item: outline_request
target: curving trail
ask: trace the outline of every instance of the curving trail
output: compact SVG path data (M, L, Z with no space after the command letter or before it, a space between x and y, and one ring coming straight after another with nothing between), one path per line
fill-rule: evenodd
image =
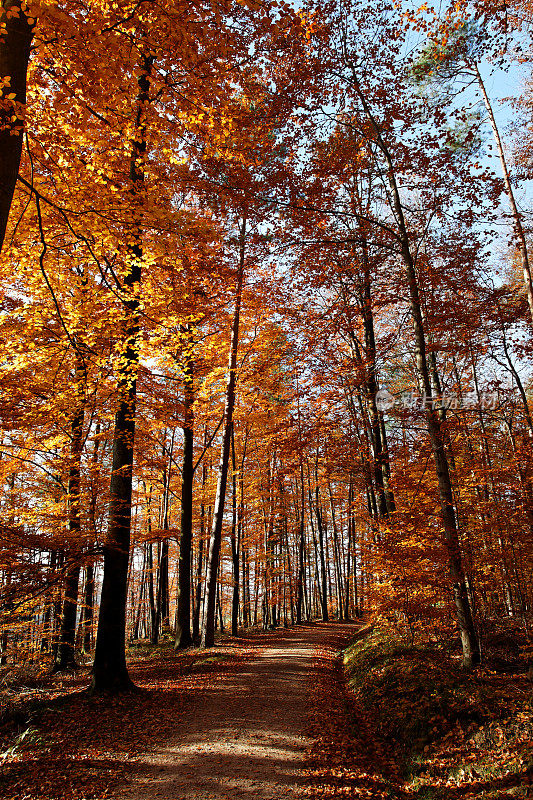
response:
M309 682L312 678L315 650L326 645L340 647L357 631L357 625L348 623L319 623L253 637L253 644L260 648L238 672L218 676L214 686L188 707L176 722L175 736L165 746L156 749L135 762L129 784L115 795L116 800L148 800L154 798L169 800L284 800L295 796L306 781L303 772L305 753L311 742L306 733Z

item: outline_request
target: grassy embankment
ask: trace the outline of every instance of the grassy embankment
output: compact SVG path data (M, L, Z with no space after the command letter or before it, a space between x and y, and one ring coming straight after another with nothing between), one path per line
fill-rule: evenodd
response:
M497 630L494 626L491 635L485 638L485 658L483 666L471 673L461 670L458 656L445 647L407 645L392 634L378 628L372 629L352 643L344 653L345 672L355 705L364 708L366 720L380 746L397 765L399 779L398 792L421 800L449 800L453 798L480 798L533 797L533 684L527 674L519 629Z

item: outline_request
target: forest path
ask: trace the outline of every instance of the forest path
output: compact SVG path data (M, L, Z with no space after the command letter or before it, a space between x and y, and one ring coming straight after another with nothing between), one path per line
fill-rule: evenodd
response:
M318 647L342 647L357 630L357 625L346 623L320 623L253 637L252 645L259 648L239 670L219 675L211 688L190 703L176 721L175 736L166 745L146 754L135 762L129 785L115 794L116 800L147 800L152 797L167 800L284 800L291 797L306 781L303 772L305 752L311 741L306 735L308 708L308 693Z

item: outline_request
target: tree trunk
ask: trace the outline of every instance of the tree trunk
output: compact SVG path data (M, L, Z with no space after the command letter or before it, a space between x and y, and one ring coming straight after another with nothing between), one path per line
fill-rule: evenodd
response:
M241 521L237 506L237 480L234 432L232 432L231 444L232 460L232 517L231 540L232 563L233 575L232 610L231 621L231 632L233 636L237 636L238 630L239 602L239 587L240 545L240 531Z
M34 27L28 23L28 18L21 8L21 0L3 0L0 15L0 26L5 25L5 32L0 38L0 79L10 77L9 85L3 90L3 96L0 100L0 253L3 246L11 206L18 176L22 151L24 127L24 114L26 102L27 73ZM17 13L16 16L5 17L9 13ZM15 98L7 99L9 94L14 94Z
M200 639L200 619L202 598L203 568L204 541L206 526L206 514L203 494L207 482L208 470L205 462L202 466L202 501L200 511L200 535L198 549L198 555L196 581L196 597L194 610L192 635L194 644L197 644ZM208 444L207 426L204 431L204 449Z
M300 499L298 542L298 561L297 584L296 617L297 624L301 624L304 610L304 600L306 576L305 561L306 544L305 539L305 485L303 459L302 427L298 378L296 376L298 424L298 435L300 466Z
M426 350L426 339L414 258L411 252L408 229L405 221L400 193L398 188L393 160L379 127L361 90L354 73L354 87L374 132L374 140L386 162L393 207L398 227L398 236L409 289L410 305L415 341L416 362L426 400L426 421L436 469L444 534L444 541L447 552L449 571L463 651L463 666L468 669L480 661L480 651L471 611L461 554L448 461L445 449L444 436L438 409L434 407L432 385Z
M322 513L320 507L320 497L318 479L318 453L317 451L315 466L315 511L317 523L319 551L321 579L321 589L320 598L322 617L323 621L329 621L328 604L328 585L326 569L325 546L324 538L325 534Z
M244 270L246 219L244 216L240 230L240 245L239 266L237 276L236 298L231 337L229 360L229 368L225 400L224 422L218 475L217 488L210 541L207 569L206 590L201 646L210 647L214 645L217 576L219 566L223 519L230 452L235 392L240 316Z
M164 539L161 543L158 573L157 615L157 621L156 626L157 630L163 632L167 630L169 626L169 544L168 539ZM168 531L168 526L162 530Z
M149 609L150 629L150 638L153 642L154 632L156 630L157 618L154 579L154 569L153 546L153 542L147 542L147 570L148 592Z
M170 626L170 616L169 612L170 606L169 583L169 543L168 532L170 528L169 512L170 496L170 482L175 434L175 430L173 430L168 451L166 443L166 433L162 456L168 455L168 469L166 465L163 470L163 493L160 526L163 532L163 538L160 545L160 554L158 572L157 617L155 629L157 633L156 644L159 637L159 631L168 631Z
M75 653L76 623L82 546L81 539L80 480L81 470L81 460L83 448L83 431L86 395L85 388L86 379L84 362L77 351L76 356L76 386L78 407L71 424L71 438L68 489L68 547L70 564L66 575L64 599L58 645L54 667L54 672L77 668Z
M181 515L179 565L175 648L185 648L193 645L193 637L191 631L191 564L194 459L193 447L194 443L194 414L193 410L194 396L194 386L193 382L194 370L190 350L186 350L184 366L184 426L183 430L184 444L182 470Z
M346 552L345 592L344 599L345 604L344 611L344 617L346 620L350 619L350 602L351 598L350 585L351 571L352 565L351 552L353 536L353 515L352 511L353 493L353 484L351 476L350 477L348 496L347 521L348 537Z
M130 261L123 285L128 297L124 300L126 315L124 320L122 344L123 350L118 384L119 398L114 427L108 529L103 549L104 569L96 645L91 688L93 692L107 691L116 692L131 690L133 685L128 673L125 654L126 632L127 583L130 545L132 488L136 402L136 388L139 359L138 341L139 327L139 290L143 252L141 241L140 218L134 221L134 236L137 241L132 248ZM146 144L143 108L149 102L150 74L154 59L151 55L143 58L141 74L138 79L139 90L135 126L137 137L132 143L132 150L130 175L133 195L142 205Z
M300 470L301 489L300 496L300 513L298 537L298 567L297 590L296 620L298 625L302 623L302 618L304 602L304 595L306 574L305 567L305 489L304 480L303 463L300 463Z
M334 500L330 480L328 483L328 493L330 501L331 517L332 521L333 543L332 541L335 583L336 591L337 609L338 617L342 620L344 616L343 587L343 578L342 574L340 549L335 510Z
M242 623L245 628L249 623L249 587L247 584L247 574L248 564L244 544L244 471L246 455L248 434L249 432L247 428L243 449L240 467L239 482L238 524L238 534L237 538L241 555L242 571L242 579L241 583L242 589L242 598L241 602L242 610ZM239 568L237 563L237 569Z
M85 577L84 607L83 624L82 652L87 655L91 652L93 640L94 595L95 582L94 573L94 565L91 563L86 566Z
M140 637L141 627L141 623L143 612L143 603L146 587L147 558L146 549L144 549L143 558L143 562L139 584L139 589L137 599L137 610L135 615L135 619L132 636L132 640L137 641ZM132 608L134 604L133 591L132 588Z
M85 655L91 652L93 644L93 634L95 581L94 554L90 551L89 556L90 560L85 569L85 592L83 610L83 626L82 651ZM88 547L92 550L97 540L96 517L97 489L96 481L98 466L100 423L96 424L94 447L92 457L91 485L89 507L89 520Z

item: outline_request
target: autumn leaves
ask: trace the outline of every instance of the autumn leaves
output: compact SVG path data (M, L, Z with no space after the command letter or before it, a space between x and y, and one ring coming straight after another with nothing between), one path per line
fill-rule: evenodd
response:
M449 139L455 109L415 88L412 67L422 47L407 51L416 24L408 13L376 4L316 4L296 12L284 5L143 3L44 4L35 28L23 10L6 18L0 57L6 104L22 93L32 38L26 134L1 138L5 217L21 167L2 259L2 462L6 527L3 544L3 588L31 609L32 622L21 612L7 639L36 633L61 669L72 665L81 636L77 608L91 621L97 597L100 605L93 688L117 690L130 687L125 658L126 636L175 631L177 647L214 641L215 628L355 614L370 606L395 619L400 628L448 628L452 607L460 629L465 666L480 659L473 612L525 612L531 587L525 568L531 557L530 403L517 366L522 345L508 346L517 329L528 340L520 285L513 275L513 260L528 265L523 225L519 249L510 253L507 285L494 290L483 237L498 215L499 180L472 168L472 151ZM519 390L513 407L447 407L441 398L496 391L505 373ZM29 561L40 578L25 592L18 563ZM426 399L425 408L403 408L395 401L410 392ZM15 49L11 37L23 26L26 50Z

